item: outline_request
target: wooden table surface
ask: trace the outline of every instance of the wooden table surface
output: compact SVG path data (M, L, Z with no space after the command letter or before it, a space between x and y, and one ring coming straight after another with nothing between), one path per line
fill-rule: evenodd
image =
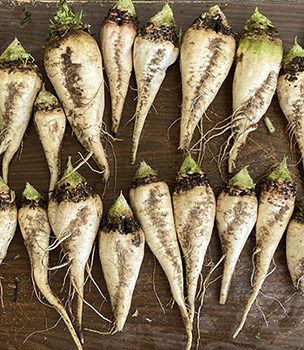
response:
M208 350L261 349L304 349L303 321L304 299L294 292L286 265L285 243L282 239L275 256L276 270L267 278L257 302L253 307L243 330L235 341L231 337L239 321L250 291L251 261L255 237L252 232L237 265L226 306L218 304L220 279L208 286L203 307L200 316L200 349ZM171 187L185 154L177 150L178 143L181 94L179 67L177 62L167 70L166 78L149 113L142 136L136 164L130 165L130 140L134 122L128 123L134 113L136 101L136 83L133 75L117 140L107 143L106 147L111 169L111 178L108 186L104 188L100 176L84 166L79 170L103 197L105 213L122 189L127 198L131 180L141 159L145 159ZM76 349L62 321L55 327L59 317L55 311L39 302L33 291L30 275L29 259L18 229L9 249L8 254L0 268L0 272L3 289L4 309L0 309L0 350L25 349L29 350ZM145 256L131 306L130 315L122 333L111 336L104 336L85 331L85 350L143 349L172 350L183 349L185 345L185 334L178 308L172 302L169 287L163 272L147 247ZM284 154L288 154L290 169L297 183L300 195L304 194L304 173L299 154L290 144L286 121L279 107L275 96L267 113L277 130L271 136L261 120L257 131L251 134L237 164L239 170L244 164L250 164L249 172L257 183L272 165L281 160ZM8 1L0 1L0 47L1 53L16 35L35 60L45 76L43 65L43 52L48 29L48 20L55 13L56 1L40 1L31 2L23 1L13 4ZM48 171L42 148L31 120L25 135L21 151L13 160L10 167L9 184L15 190L19 201L25 182L29 181L45 195L48 187ZM297 2L258 2L259 10L273 21L282 36L285 51L291 46L296 35L300 44L304 44L303 3ZM233 68L217 97L208 110L203 129L207 130L231 114L231 90ZM109 1L76 1L71 5L75 11L83 9L84 21L91 24L91 31L98 42L100 26L110 6ZM177 24L185 31L195 18L213 3L209 1L171 1ZM201 165L209 178L217 196L224 187L213 158L218 153L219 147L227 137L228 133L211 141ZM219 2L236 32L240 32L245 22L251 15L257 3L249 1L237 2ZM62 153L63 165L71 154L75 163L85 152L67 126ZM140 24L144 23L162 7L162 1L134 1ZM110 301L104 303L94 286L88 281L85 290L85 298L106 316L111 317ZM215 229L203 270L204 277L221 255L218 235ZM85 306L83 323L86 328L107 332L109 325ZM63 301L67 298L69 280L61 289L66 268L51 274L51 287ZM101 271L99 259L95 253L93 275L106 296L107 292ZM110 127L110 107L109 94L106 88L105 124ZM18 298L14 303L14 277L20 278ZM59 257L59 249L51 252L51 265L55 266ZM20 25L26 10L32 14L28 23ZM213 274L212 280L221 275L222 269L221 265ZM260 339L255 338L256 332L260 332ZM138 309L137 317L130 316ZM224 175L228 177L225 164ZM195 328L194 339L198 335ZM163 307L158 303L157 295ZM94 168L94 161L89 161Z

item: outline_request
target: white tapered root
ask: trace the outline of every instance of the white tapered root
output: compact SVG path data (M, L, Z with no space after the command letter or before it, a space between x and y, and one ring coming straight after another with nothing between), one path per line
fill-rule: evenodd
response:
M134 55L133 53L135 75L138 89L138 96L135 117L134 129L132 138L131 163L134 164L136 159L137 152L140 138L146 118L155 98L166 75L166 69L176 61L179 51L172 42L166 41L152 41L139 36L135 39L134 46Z

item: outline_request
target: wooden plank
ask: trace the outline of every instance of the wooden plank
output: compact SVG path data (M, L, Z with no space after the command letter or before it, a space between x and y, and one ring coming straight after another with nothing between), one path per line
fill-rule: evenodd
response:
M251 257L254 247L254 235L252 233L242 254L233 279L227 305L223 306L218 304L220 281L218 280L209 286L200 318L201 342L199 349L223 349L227 350L244 349L303 349L302 323L304 308L304 300L294 292L286 266L284 239L280 244L275 257L277 269L267 279L263 288L264 296L259 296L259 307L255 305L242 332L236 340L232 340L232 334L238 323L250 290L250 278L252 271ZM115 141L108 142L107 148L112 174L109 185L104 189L100 176L85 166L80 171L103 197L105 212L122 189L127 198L131 180L141 159L145 159L172 187L175 175L185 155L177 150L181 96L179 67L176 62L169 70L147 120L139 148L138 161L134 166L130 164L130 144L133 122L128 123L135 111L136 85L133 75L120 130ZM75 349L62 321L56 328L41 333L45 328L54 326L58 319L57 313L39 302L33 292L28 256L18 229L5 260L0 269L5 309L0 311L0 350L24 349L28 350ZM171 296L165 276L147 247L145 257L124 332L113 336L103 336L85 331L85 350L144 349L182 349L185 345L185 336L180 315L176 306L170 307ZM262 121L257 131L252 134L237 164L239 168L250 163L250 171L255 181L259 180L275 162L280 161L285 153L290 156L291 169L299 188L299 194L304 195L304 176L301 164L296 164L300 156L291 150L286 121L275 97L267 113L276 127L276 132L270 136ZM0 51L2 52L16 35L27 50L32 54L43 73L43 49L48 29L48 20L55 12L55 1L42 1L13 3L6 1L0 2ZM48 172L42 149L32 123L29 124L19 160L16 156L11 165L9 180L19 199L25 183L29 181L46 195L48 184ZM291 46L296 35L300 44L304 44L304 31L302 17L304 2L258 2L259 9L275 23L279 30L286 50ZM233 75L233 69L207 113L207 117L204 121L204 130L208 130L219 121L228 117L231 112L231 87ZM91 30L98 43L101 23L109 8L109 1L78 1L72 6L76 10L83 9L84 20L91 24ZM211 3L207 1L171 1L178 25L185 31L197 16L208 8ZM246 20L250 17L257 3L252 1L240 2L219 1L235 32L240 32ZM227 137L227 133L212 142L205 155L202 166L208 176L217 196L224 186L213 158ZM65 136L62 156L63 164L70 154L75 162L79 157L78 152L85 153L68 127ZM101 311L106 317L111 317L110 304L102 299L94 287L88 282L86 286L86 299ZM135 1L136 9L141 25L163 5L157 1ZM203 272L205 276L211 267L221 256L219 240L215 229ZM108 331L108 325L88 308L84 308L84 327L104 331ZM60 270L51 276L52 287L63 301L67 299L68 285L61 287L66 270ZM93 272L97 282L106 296L107 294L98 259L95 257ZM13 303L14 290L8 286L17 275L21 282L17 302ZM105 124L110 127L110 104L108 91L106 91ZM51 253L51 266L55 265L59 257L59 250ZM25 10L32 13L30 21L21 26ZM154 289L164 306L164 314L159 304ZM259 330L262 340L255 339L254 335ZM221 267L214 273L214 279L221 274ZM137 308L139 312L138 317L130 317ZM39 331L24 342L25 338L34 331ZM268 321L268 328L263 320L262 311ZM284 310L274 298L279 299L284 306ZM229 176L224 168L224 176Z

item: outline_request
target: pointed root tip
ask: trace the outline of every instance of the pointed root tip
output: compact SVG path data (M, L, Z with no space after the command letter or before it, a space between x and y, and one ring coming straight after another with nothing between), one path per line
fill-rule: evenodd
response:
M188 146L187 148L184 144L181 144L178 148L179 150L186 151L188 150Z
M130 159L131 164L135 164L136 159L138 150L139 142L139 136L137 137L132 137L131 155L131 161Z
M184 139L184 138L180 140L178 149L187 151L188 149L189 151L190 145L190 140Z
M8 174L4 173L6 174L3 174L3 180L5 184L8 184Z
M236 333L233 334L233 339L235 339L238 335L239 331L238 330L234 332Z
M79 339L82 345L84 344L84 338L82 326L82 323L78 321L76 321L75 328Z
M108 164L105 164L103 167L102 177L104 183L108 183L109 182L110 174L110 169Z
M115 326L115 328L111 331L111 335L114 335L116 333L122 332L124 327L124 324L121 324L123 325Z
M187 340L187 342L185 350L191 350L192 344L192 336L191 338Z
M111 132L113 137L117 137L116 136L118 132L119 125L117 124L112 124Z
M186 327L187 337L187 339L186 350L191 350L193 338L192 329L193 325L191 321L189 316L188 315L188 319Z
M236 166L235 164L240 150L245 146L247 137L249 133L257 129L257 124L255 124L250 126L243 130L238 130L234 132L234 141L231 148L229 152L228 166L228 170L230 174L231 173L235 170Z
M240 143L239 141L239 137L238 139L235 139L234 144L233 144L231 149L229 153L228 166L228 171L229 173L233 173L233 172L236 168L236 160L238 156L238 153L241 147L244 143Z
M223 305L226 304L227 298L227 296L225 295L220 295L219 304Z
M110 176L110 172L108 171L109 172L104 172L103 175L103 181L104 183L108 183L109 181Z
M236 167L234 157L234 159L231 159L231 156L228 161L228 171L230 174L233 173L233 172Z
M132 152L130 162L131 164L135 164L136 160L137 152L137 150L132 150Z
M82 345L86 342L84 342L84 337L81 329L80 331L79 329L78 333L79 339Z
M234 333L233 335L233 339L235 339L238 335L242 329L243 328L244 322L241 322L241 323Z

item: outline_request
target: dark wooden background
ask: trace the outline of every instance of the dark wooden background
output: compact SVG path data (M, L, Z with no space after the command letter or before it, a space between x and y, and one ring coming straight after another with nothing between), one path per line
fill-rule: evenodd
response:
M304 299L294 292L286 265L284 238L275 254L276 270L267 279L263 287L263 291L249 315L246 325L236 340L231 339L233 332L237 326L250 291L250 278L252 270L251 255L254 248L254 233L252 233L240 258L233 280L226 306L218 305L220 279L208 286L200 318L201 339L199 349L294 349L304 349L303 321ZM131 180L140 160L145 159L172 186L177 171L185 155L178 150L179 121L168 127L180 117L181 94L179 69L177 61L167 72L167 76L148 116L139 149L136 165L130 165L130 142L133 124L128 122L135 110L136 84L133 75L124 111L120 130L115 141L106 145L111 169L110 184L105 189L98 174L83 166L80 171L103 197L105 213L122 189L127 198ZM5 308L0 310L0 350L24 349L28 350L75 349L74 345L63 323L59 323L54 329L44 330L57 324L58 316L54 310L41 304L34 294L30 276L29 259L18 229L0 270ZM105 349L155 349L160 350L183 349L185 345L185 335L180 315L176 306L170 308L171 296L167 281L161 269L147 248L128 319L123 333L112 336L102 336L86 331L84 348L88 350ZM298 185L300 196L304 193L303 170L299 155L290 144L286 121L279 108L276 95L267 113L276 127L276 132L270 135L261 120L257 131L252 133L237 163L238 170L245 164L250 164L249 170L255 181L259 181L273 164L281 160L284 154L288 154L290 169ZM0 52L4 50L16 35L27 51L31 53L45 76L43 65L43 52L48 29L48 19L54 15L56 1L40 1L32 2L18 2L0 1ZM304 27L303 23L304 3L296 2L219 2L235 31L239 33L258 3L260 11L271 19L280 31L286 50L291 46L296 35L300 44L304 45ZM25 183L29 181L45 195L48 187L48 172L42 149L31 121L24 138L22 150L13 160L10 167L9 184L16 192L19 199ZM218 95L208 110L203 129L207 130L231 114L231 90L233 68ZM76 1L71 3L74 11L82 9L84 20L92 25L91 31L98 42L101 23L111 5L108 1ZM208 1L171 1L177 24L185 31L199 14L215 3ZM213 159L227 135L214 139L201 164L209 178L217 196L225 186L218 173L216 163ZM142 25L162 7L163 1L134 1L139 20ZM61 160L65 164L68 155L72 155L75 162L80 158L77 152L85 153L67 126ZM87 282L85 298L106 316L111 317L110 302L102 303L102 299L92 284ZM207 274L212 266L221 256L219 240L215 229L202 273ZM84 312L84 327L107 331L109 326L86 306ZM68 281L61 292L62 283L66 270L62 269L51 275L51 286L64 302L68 292ZM107 295L97 253L94 262L93 274L102 291ZM109 94L106 89L106 100L105 123L110 127L110 109ZM18 299L13 303L15 276L20 279ZM51 252L51 264L56 265L59 255L59 250ZM26 10L32 14L28 23L20 25ZM153 287L153 279L156 293L164 307L164 313L157 300ZM211 280L221 274L221 265L215 272ZM138 317L130 317L137 308ZM25 337L36 331L33 335L24 343ZM260 340L255 338L256 332L260 332ZM225 163L223 175L227 176ZM274 297L284 305L283 309ZM269 325L264 322L263 313ZM198 335L194 329L194 338Z

